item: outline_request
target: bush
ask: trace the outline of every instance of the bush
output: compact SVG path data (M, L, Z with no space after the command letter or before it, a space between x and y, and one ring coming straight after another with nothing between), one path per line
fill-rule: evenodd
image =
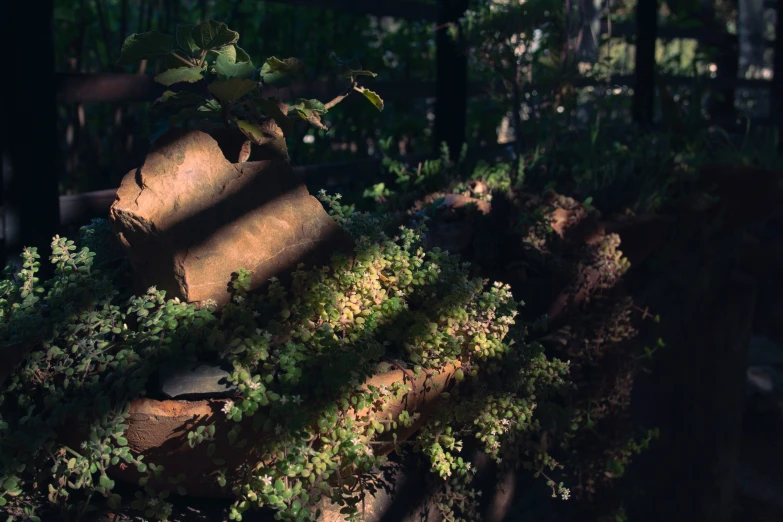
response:
M537 443L540 426L534 412L564 382L568 364L545 357L539 345L526 343L526 327L515 323L518 306L506 285L468 278L467 266L456 257L436 249L426 253L422 246L423 225L415 224L390 237L381 232L384 222L365 214L342 215L334 199L326 198L345 227L357 237L355 257L335 256L329 267L296 270L288 288L275 280L261 293L248 293L249 273L240 269L231 283L234 298L219 314L209 305L199 310L151 287L144 295L130 296L122 289L122 270L99 271L110 265L86 247L56 236L52 244L53 277L45 282L37 279L40 255L32 248L23 253L24 267L16 274L8 268L0 286L1 347L24 345L31 351L0 390L0 504L20 509L31 505L38 490L46 493L50 502L84 513L93 497L105 497L111 508L123 503L110 476L111 466L134 466L143 476L132 506L162 520L170 513L169 491L154 490L147 482L166 471L130 451L125 437L130 401L149 393L151 376L168 360L222 358L233 366L232 380L241 394L225 404L224 413L237 423L250 416L257 436L239 437L239 425L222 441L209 426L188 436L192 445L207 442L210 455L217 445L239 446L248 459L238 470L224 469L209 479L231 488L237 498L230 515L237 520L252 506L272 507L280 520L312 520L318 516L317 506L324 497L345 506L344 513L356 519L360 487L385 460L371 449L380 436L413 424L416 415L385 416L386 403L407 393L406 382L385 390L360 385L386 361L409 368L415 375L431 374L447 364L458 365L459 389L442 390L440 414L425 423L419 436L406 443L427 456L440 477L463 477L460 488L469 489L471 464L460 455L463 438L475 437L484 451L498 459L513 449L534 473L558 465ZM97 222L82 230L82 242L99 251L108 251L105 223ZM476 508L475 495L452 495L441 507L469 518ZM80 447L65 445L62 434L76 418L86 432ZM557 489L565 498L569 493L562 484ZM349 411L369 411L359 418Z

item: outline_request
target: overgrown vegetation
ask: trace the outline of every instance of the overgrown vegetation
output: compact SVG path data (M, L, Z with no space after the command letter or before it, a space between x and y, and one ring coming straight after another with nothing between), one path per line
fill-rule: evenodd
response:
M0 506L34 518L39 494L72 516L81 516L101 501L113 508L130 506L150 518L165 519L171 512L171 494L187 495L181 478L129 450L126 434L131 400L155 394L153 375L168 361L189 359L228 363L239 395L222 403L224 418L194 426L182 443L204 451L215 471L203 479L233 494L232 520L255 507L272 508L279 520L315 520L326 500L339 504L348 519L360 520L364 496L386 462L385 448L420 453L440 480L436 504L447 520L479 520L480 493L467 447L475 445L495 462L499 474L521 467L577 512L623 517L615 505L598 505L603 495L658 434L652 426L634 426L627 420L634 379L664 342L646 346L637 329L649 311L638 309L622 285L628 266L617 235L604 234L587 243L555 229L556 217L577 225L625 214L667 211L691 188L699 166L707 160L778 166L777 136L748 134L742 143L702 121L700 90L690 91L687 108L679 93L662 90L662 130L639 133L627 122L628 90L575 89L577 59L557 52L565 45L562 5L548 0L532 0L523 6L478 5L452 30L476 64L486 66L477 77L499 79L504 87L472 105L486 118L472 121L476 142L494 143L495 117L509 114L516 142L505 151L476 161L467 145L456 159L444 148L439 157L417 163L393 158L425 134L424 109L402 103L398 125L362 134L382 156L386 178L343 205L336 196L320 195L333 216L357 241L354 257L335 256L328 267L298 267L289 286L274 280L262 293L249 292L249 273L239 270L231 284L234 299L223 310L197 309L153 288L135 297L126 289L127 270L113 261L109 226L100 220L83 229L80 245L57 236L52 245L53 278L39 281L40 253L26 250L22 270L7 269L0 285L0 349L29 353L0 386ZM290 103L261 95L264 88L281 89L303 72L302 60L270 58L257 68L225 24L209 21L177 28L175 38L148 31L129 37L122 49L121 65L159 58L156 80L179 91L167 91L153 108L170 123L229 127L262 146L282 134L301 141L291 124L300 118L324 134L323 115L352 90L362 93L380 110L384 102L356 82L359 76L374 76L354 61L337 60L349 88L329 103L303 98ZM400 46L386 53L365 50L371 64L427 64L433 50L426 24L404 22L385 36ZM425 375L428 387L448 368L454 380L439 391L436 413L425 417L407 411L389 417L388 406L414 391L413 381ZM435 247L439 227L456 225L472 233L461 257ZM120 496L111 474L117 466L134 467L141 476L134 498ZM363 385L370 376L393 368L403 369L407 378L387 389ZM558 317L549 317L551 298L541 287L564 299ZM453 194L465 198L465 208L452 208L446 199ZM346 144L360 119L345 118ZM545 505L547 489L533 489L536 506ZM612 52L596 73L611 72ZM397 434L416 427L412 438L399 441ZM241 22L256 30L257 19L244 15ZM492 204L491 213L476 212L480 204Z
M7 270L1 291L3 346L28 345L32 353L2 387L2 502L16 508L29 508L34 490L43 488L51 502L81 514L100 496L113 508L129 502L150 517L166 518L171 507L167 499L171 492L188 493L163 467L130 452L125 437L130 401L153 391L151 377L163 363L174 359L225 360L235 368L231 378L241 395L224 403L224 414L235 423L199 425L187 436L190 447L206 444L216 470L208 479L235 493L232 519L254 506L272 507L283 521L316 519L323 497L344 506L346 516L359 517L362 495L386 459L372 450L384 441L397 451L420 450L443 480L439 509L456 520L476 520L479 496L471 484L473 467L462 445L475 442L505 470L520 466L546 481L555 496L590 499L605 482L620 476L632 455L646 444L634 442L634 430L617 430L615 423L625 415L632 378L645 359L641 344L634 344L633 305L616 285L626 268L614 235L587 249L564 243L548 224L550 213L560 208L586 215L573 199L529 200L520 207L521 227L514 228L525 257L549 271L578 266L603 273L590 301L575 307L561 348L548 357L538 339L547 330L542 317L516 320L521 308L506 284L469 277L469 266L450 253L422 248L428 231L420 220L438 212L420 213L419 224L386 236L391 216L355 213L325 193L322 197L337 221L357 239L355 259L336 256L329 268L296 271L288 289L275 281L261 295L248 292L249 274L240 270L232 284L234 300L219 313L170 300L154 288L140 296L127 296L119 268L106 272L111 236L105 221L82 229L82 248L60 237L53 242L54 278L38 281L39 254L31 249L24 253L25 266L17 273ZM407 412L388 418L384 410L411 390L411 379L384 390L361 385L389 362L432 380L449 365L456 365L455 385L441 391L436 415L424 419L415 438L397 442L396 432L419 420ZM136 499L122 499L115 491L112 466L135 466L141 475ZM77 422L82 444L62 439L62 425ZM232 447L246 457L230 466L224 456ZM592 434L605 430L614 435L596 447ZM584 285L577 270L571 291L578 293Z
M411 363L414 373L434 371L446 364L461 364L460 377L476 384L467 411L471 421L482 411L487 432L493 426L523 439L537 431L532 394L560 385L566 367L525 343L523 329L507 338L517 307L503 284L484 290L480 280L470 280L456 257L438 251L426 253L420 248L420 230L406 229L396 238L363 236L358 242L355 263L337 257L329 269L296 272L291 289L274 282L264 295L249 295L245 272L236 274L234 300L218 315L170 299L152 287L147 294L123 300L110 279L99 272L94 253L60 237L53 242L54 277L45 283L37 280L39 254L31 249L24 253L25 266L15 277L8 272L2 288L3 345L31 341L31 332L42 333L30 357L2 388L2 504L25 502L34 484L47 491L50 502L69 505L83 514L92 496L104 496L114 508L122 503L106 471L124 461L144 474L140 486L164 470L130 453L124 435L130 399L144 395L148 379L161 363L172 358L222 355L235 366L232 378L242 396L224 405L225 414L235 422L253 416L253 431L237 439L240 424L229 435L210 432L212 445L237 444L249 458L236 475L223 468L212 479L233 489L238 498L232 519L252 505L272 506L284 520L314 520L314 507L323 495L356 508L353 492L362 485L362 476L383 462L370 451L376 436L414 421L409 417L384 419L384 403L407 392L406 384L388 390L359 388L382 358L395 355ZM458 457L459 439L470 423L464 421L430 429L413 444L426 450L440 475L467 474L469 464ZM159 519L167 515L166 493L147 487L132 505ZM78 448L65 445L57 433L76 418L88 435ZM525 387L492 390L498 372ZM552 462L545 453L535 452L529 464L539 470ZM495 452L505 438L493 436L486 441ZM486 409L488 396L494 395L503 407ZM277 436L263 443L260 435L273 433ZM349 411L369 411L356 418Z

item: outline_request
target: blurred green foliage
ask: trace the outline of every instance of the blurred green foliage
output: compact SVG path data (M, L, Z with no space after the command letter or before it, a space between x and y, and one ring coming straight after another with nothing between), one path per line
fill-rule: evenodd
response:
M510 116L513 103L496 72L476 58L482 53L469 54L469 82L486 86L469 100L466 141L471 150L517 139L520 145L491 160L510 161L508 156L525 157L527 182L557 187L576 196L593 196L602 208L659 206L657 192L669 182L655 181L657 174L670 176L673 166L692 156L706 158L729 153L740 163L775 164L764 130L733 129L733 138L705 119L705 101L709 98L710 56L693 40L658 41L657 60L662 72L698 78L692 85L671 87L659 98L656 109L661 133L654 138L637 137L630 122L630 106L633 90L613 80L616 76L633 74L633 41L613 30L611 38L603 34L596 64L561 62L562 77L550 77L543 89L540 80L520 82L521 120L517 131ZM340 93L339 80L328 54L359 60L364 67L379 74L372 86L386 102L382 113L358 99L348 100L325 120L330 132L300 126L287 142L291 159L297 165L346 161L372 157L418 156L432 152L433 101L422 97L435 81L435 24L426 21L383 18L265 1L185 0L56 0L56 44L58 72L154 72L151 65L115 67L122 41L131 33L155 30L170 34L179 21L213 18L228 24L242 35L242 48L252 56L295 56L308 65L306 82L323 81L328 92ZM60 126L66 173L61 185L62 192L78 192L116 187L124 174L141 163L151 131L148 103L60 104ZM739 115L764 113L766 98L760 91L738 90ZM660 4L662 21L687 29L694 27L693 15L686 7L675 11L670 2ZM614 26L632 21L634 0L625 0L600 15ZM385 180L385 190L406 190L383 178L362 180L363 190ZM718 10L726 28L732 28L732 14ZM596 80L595 87L575 83L580 76ZM580 15L573 3L569 32ZM471 9L479 9L490 0L471 0ZM534 165L527 165L533 156L542 158Z

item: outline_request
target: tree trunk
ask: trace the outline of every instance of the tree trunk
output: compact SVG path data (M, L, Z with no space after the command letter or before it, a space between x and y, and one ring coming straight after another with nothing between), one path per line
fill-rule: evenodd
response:
M783 69L783 29L779 23L776 27L776 35L774 47L774 71L778 73L773 75L772 85L770 94L771 104L771 115L773 123L778 129L778 146L783 145L783 113L783 74L779 74ZM775 9L777 20L783 20L783 2L777 1Z
M765 30L764 11L764 0L739 0L739 10L738 14L739 22L740 71L743 75L749 72L759 72L764 64L764 34Z
M711 57L717 68L716 75L719 85L712 93L708 101L707 111L710 117L721 125L734 125L736 121L736 110L735 105L736 87L739 70L739 41L737 36L728 33L724 24L716 16L714 0L702 0L701 17L704 26L710 36L703 43L707 48L707 55ZM737 0L730 0L733 5L737 6Z
M656 63L655 52L658 29L658 0L638 0L636 11L636 55L634 95L632 105L633 120L642 127L648 128L652 125L653 119L656 81L655 76Z
M468 8L468 0L438 0L438 28L436 36L436 98L435 107L434 150L438 151L442 142L446 142L452 157L457 158L465 139L467 104L467 58L458 42L454 41L448 30L449 25L457 21Z
M599 57L601 29L601 14L602 0L580 0L580 7L582 12L578 51L581 60L594 64L598 61Z

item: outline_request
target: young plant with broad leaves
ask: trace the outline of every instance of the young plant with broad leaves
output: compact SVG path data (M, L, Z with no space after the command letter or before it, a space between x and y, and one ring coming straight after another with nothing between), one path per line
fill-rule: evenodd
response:
M163 59L167 69L155 76L155 81L168 88L153 105L153 109L167 121L167 126L193 126L207 130L223 127L239 131L252 143L263 146L273 145L286 156L285 138L291 131L296 120L303 120L319 129L328 130L321 118L331 109L353 92L360 92L380 111L385 104L378 94L360 85L358 81L361 77L376 77L375 73L365 70L354 60L342 60L331 54L348 84L345 91L328 102L302 98L291 101L282 101L278 92L304 76L306 66L299 59L270 57L259 67L254 64L247 52L238 46L239 33L228 28L226 24L210 20L194 25L178 25L174 37L154 31L129 35L123 45L118 65L132 65L144 60Z

